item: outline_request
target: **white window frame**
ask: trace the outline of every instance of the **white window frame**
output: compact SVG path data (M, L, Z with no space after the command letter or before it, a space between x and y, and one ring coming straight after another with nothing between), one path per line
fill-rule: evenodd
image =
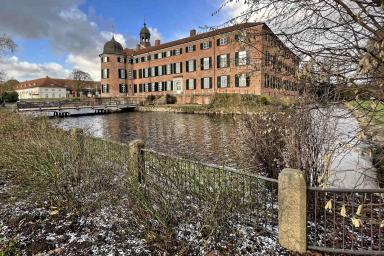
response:
M203 80L203 89L210 89L211 85L210 84L210 77L204 77Z
M209 43L209 41L206 41L202 43L202 49L205 50L210 48Z
M166 57L170 57L171 55L171 51L166 51Z
M227 54L224 54L219 56L220 60L220 68L224 68L228 67L228 63Z
M158 76L162 76L163 74L163 73L162 70L163 72L162 66L158 66Z
M166 69L166 74L169 75L171 74L172 69L171 65L173 64L167 64Z
M123 69L119 69L120 75L120 79L126 79L126 72L125 71L127 70Z
M222 37L224 38L220 38L219 41L219 46L227 45L228 43L228 38L226 37Z
M194 50L194 45L189 45L187 48L188 53L195 51Z
M243 74L240 74L239 78L238 76L239 82L239 87L247 87L247 76L244 72Z
M247 65L247 58L248 56L247 51L242 51L238 52L238 65L240 66Z
M191 90L195 89L195 79L188 79L188 84L187 85L189 90Z
M175 56L180 55L180 49L179 48L174 50L174 54Z
M166 90L169 91L171 91L172 87L172 81L167 81L167 86Z
M203 70L209 70L210 68L210 59L209 57L205 57L204 59L203 57Z
M181 64L182 63L178 62L176 63L175 64L175 74L180 74L181 72Z
M102 59L103 64L104 63L107 63L108 61L108 57L106 56L105 55Z
M195 70L194 61L196 60L189 60L188 63L188 70L189 72L193 72L197 70Z
M102 87L102 93L108 93L108 89L109 85L107 84L103 84Z
M103 77L101 78L106 79L108 78L108 69L103 69Z
M220 76L220 88L227 88L228 86L228 77L226 76Z

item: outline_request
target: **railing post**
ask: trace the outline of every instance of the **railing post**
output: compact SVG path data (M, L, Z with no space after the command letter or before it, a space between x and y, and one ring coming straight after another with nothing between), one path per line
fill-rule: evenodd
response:
M289 250L305 254L307 245L307 189L304 175L302 171L294 169L286 168L279 174L278 181L278 193L279 215L279 243L285 248Z
M144 159L142 149L144 148L145 144L142 140L134 140L129 143L129 160L130 170L133 171L133 172L139 183L143 183L144 181Z

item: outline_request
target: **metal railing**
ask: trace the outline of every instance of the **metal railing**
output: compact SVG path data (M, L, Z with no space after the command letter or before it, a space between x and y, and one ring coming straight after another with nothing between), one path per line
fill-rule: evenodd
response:
M384 255L384 189L323 189L310 187L308 190L308 249L324 252L363 255Z
M142 152L144 160L144 183L149 193L153 190L157 190L162 198L169 198L182 197L182 200L192 201L194 205L208 204L212 207L219 205L220 214L230 218L236 218L241 222L246 222L271 232L277 232L278 216L277 187L277 180L268 178L245 172L232 168L203 163L153 151L148 149L143 149Z

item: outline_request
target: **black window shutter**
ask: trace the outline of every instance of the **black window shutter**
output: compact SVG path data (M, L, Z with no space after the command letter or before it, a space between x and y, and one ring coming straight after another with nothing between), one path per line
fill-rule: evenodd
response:
M184 49L180 48L180 54L182 54L183 50Z
M203 49L203 43L200 43L200 49Z
M221 45L220 44L220 39L217 39L217 46Z
M217 87L220 88L221 88L221 81L220 76L217 76Z
M185 51L187 54L188 51L188 47L189 46L185 47Z
M194 80L194 85L193 89L196 89L196 84L197 80L196 79L192 79Z
M196 51L196 45L193 45L193 51Z
M230 76L228 74L227 79L227 87L230 87Z
M200 62L201 66L201 70L203 70L204 66L204 58L201 58L201 64Z
M246 86L249 87L250 85L250 76L247 75L246 78Z
M235 54L235 65L238 66L238 62L239 54L237 51Z
M201 89L204 89L204 78L201 78Z
M220 68L220 55L218 55L217 58L217 68Z
M212 57L209 57L209 68L213 67L212 66Z
M180 73L183 73L183 62L180 62Z
M107 78L109 78L109 69L107 69Z
M196 71L196 60L194 60L194 71Z
M212 42L210 40L209 42L209 48L213 47L212 46Z
M230 54L227 54L227 67L231 66L230 65Z
M209 80L209 88L212 88L212 77L210 77Z
M186 72L189 72L189 61L184 62L186 63Z
M110 58L111 57L107 57L107 62L109 62Z
M239 87L239 77L237 74L235 77L235 87Z

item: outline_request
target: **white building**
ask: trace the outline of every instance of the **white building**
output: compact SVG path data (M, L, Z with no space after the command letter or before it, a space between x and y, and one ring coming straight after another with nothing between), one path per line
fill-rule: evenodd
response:
M15 86L15 90L19 95L19 100L34 99L40 99L47 98L52 99L72 97L84 95L90 97L93 95L98 95L100 91L100 82L86 81L82 81L80 85L78 81L67 79L56 79L48 77L22 82Z
M49 99L56 98L67 98L67 90L65 86L58 82L58 81L47 76L47 77L39 79L28 81L22 82L15 87L16 92L19 94L19 99L34 99L51 98Z

